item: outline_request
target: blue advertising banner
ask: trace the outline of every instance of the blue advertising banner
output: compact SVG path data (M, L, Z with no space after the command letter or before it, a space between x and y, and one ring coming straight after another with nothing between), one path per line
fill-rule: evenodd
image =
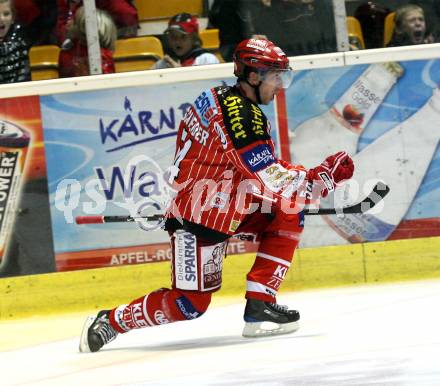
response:
M323 161L325 157L340 150L345 150L353 156L356 169L353 180L320 204L329 206L346 204L360 199L368 193L375 181L382 180L390 186L391 192L378 208L365 215L327 216L314 216L307 218L302 246L336 245L351 242L376 241L398 238L438 235L440 222L440 153L438 146L440 135L440 60L395 62L316 70L302 71L297 74L295 84L286 93L289 128L291 161L312 167Z
M392 188L385 200L367 214L338 216L308 216L301 244L308 247L440 235L440 152L438 148L440 113L440 60L379 63L302 71L296 73L293 85L272 104L263 108L274 128L272 133L282 156L289 161L302 164L308 168L318 165L330 154L343 149L352 155L356 168L354 178L321 202L321 206L339 206L356 202L364 197L379 179ZM40 98L47 162L49 193L57 270L168 260L170 255L167 232L153 228L157 225L124 223L77 225L74 218L83 215L130 215L163 213L170 198L163 175L173 161L176 131L187 107L203 90L223 82L219 80L136 87L45 96ZM230 253L247 251L241 246Z

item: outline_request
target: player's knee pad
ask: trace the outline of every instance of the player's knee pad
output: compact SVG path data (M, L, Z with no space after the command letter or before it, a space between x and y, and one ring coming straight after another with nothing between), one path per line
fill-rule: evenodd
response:
M193 234L184 230L177 230L171 235L172 247L172 278L173 288L181 290L204 292L212 292L216 291L221 287L223 258L226 251L226 242L214 243L210 243L200 239Z

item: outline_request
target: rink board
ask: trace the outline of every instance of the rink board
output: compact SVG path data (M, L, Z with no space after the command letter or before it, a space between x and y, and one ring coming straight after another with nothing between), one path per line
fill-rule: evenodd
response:
M28 276L2 279L0 283L0 320L57 313L106 308L121 304L158 288L169 286L169 262L154 264L148 264ZM440 278L440 238L423 238L411 240L399 240L374 243L306 249L299 249L281 289L281 293L285 291L335 286L433 278ZM255 259L253 254L227 256L224 266L223 287L215 296L243 296L245 289L245 276Z
M167 233L160 230L146 232L136 224L116 223L78 226L74 222L74 216L87 214L112 215L141 212L145 205L159 205L158 212L163 213L167 203L167 190L163 182L163 172L172 163L178 126L186 108L203 89L222 83L233 84L232 63L195 68L169 69L36 82L2 86L2 109L9 113L11 103L27 94L38 98L34 120L41 122L44 138L39 149L43 155L38 182L25 189L18 217L13 210L17 225L11 238L11 262L19 266L15 271L24 274L109 267L169 261L171 252ZM349 249L358 249L352 243L440 236L440 153L437 130L425 130L436 123L440 115L427 114L428 100L440 100L438 96L434 98L432 86L440 82L439 44L422 46L305 56L290 59L295 75L294 85L277 97L276 102L262 108L271 123L277 153L285 160L307 165L306 159L295 160L295 143L307 152L320 143L299 140L301 126L329 111L333 111L337 101L356 85L370 67L381 67L390 60L399 61L403 71L371 112L370 123L365 122L365 133L353 142L356 169L362 177L362 188L377 176L386 176L392 192L385 198L384 217L347 217L342 224L330 216L309 216L299 245L304 248L331 245L344 245ZM401 135L385 143L379 141L387 133L401 130L414 133L413 127L436 134L433 140L429 134L415 136L431 145L429 150L419 144L413 153L427 155L423 166L403 159L407 149ZM229 254L255 252L244 242L231 240ZM344 118L351 122L354 106L345 100L342 111ZM347 219L356 234L340 234ZM325 144L341 142L316 135L313 139ZM370 154L366 152L375 146L374 154L380 154L372 167ZM408 124L416 114L428 124ZM378 84L384 75L380 71L371 78ZM39 197L37 212L28 202L36 203L34 191ZM361 193L354 202L369 191L361 188ZM361 87L365 94L368 90L368 82ZM324 149L318 154L332 154Z

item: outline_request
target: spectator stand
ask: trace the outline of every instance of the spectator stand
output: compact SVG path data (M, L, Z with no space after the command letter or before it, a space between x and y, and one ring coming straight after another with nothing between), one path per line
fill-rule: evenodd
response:
M184 12L189 13L198 17L200 28L202 30L206 28L208 21L205 16L205 1L201 0L187 0L183 1L179 0L167 0L162 2L154 0L135 0L134 3L138 11L138 15L140 28L138 32L138 36L149 35L162 35L163 31L167 28L168 21L173 15Z
M159 59L163 58L164 54L161 41L157 38L153 36L142 36L138 37L117 40L116 43L114 55L115 68L117 73L123 72L147 70Z
M384 47L386 47L391 40L394 32L395 24L394 20L395 16L395 12L392 12L386 16L384 24Z
M59 67L58 60L60 49L57 45L41 45L39 46L34 46L30 49L29 53L29 57L31 69L31 76L33 81L37 80L41 80L54 79L59 78Z
M350 46L355 47L358 49L365 49L365 44L362 30L360 22L354 17L352 16L347 16L346 20L349 42Z

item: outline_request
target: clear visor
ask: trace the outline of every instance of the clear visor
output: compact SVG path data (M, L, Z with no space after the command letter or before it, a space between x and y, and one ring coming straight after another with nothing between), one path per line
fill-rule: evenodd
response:
M272 70L266 71L261 73L261 80L271 85L281 87L285 89L289 88L293 80L293 72L291 68L283 70Z

